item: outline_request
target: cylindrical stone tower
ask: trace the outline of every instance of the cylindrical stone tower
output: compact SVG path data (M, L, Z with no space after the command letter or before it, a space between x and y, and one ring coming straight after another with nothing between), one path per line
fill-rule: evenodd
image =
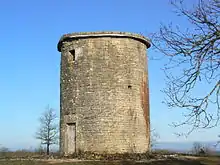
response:
M136 34L120 32L90 32L86 33L73 33L62 36L58 44L58 50L61 54L60 102L60 148L62 154L70 154L74 152L84 151L112 153L121 153L130 152L141 153L149 150L150 138L149 100L148 77L146 51L150 46L149 40L142 36Z

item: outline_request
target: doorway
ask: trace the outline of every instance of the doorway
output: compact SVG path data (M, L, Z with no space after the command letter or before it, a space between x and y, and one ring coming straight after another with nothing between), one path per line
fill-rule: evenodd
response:
M76 152L76 123L68 123L67 125L66 134L67 150L68 153L70 154Z

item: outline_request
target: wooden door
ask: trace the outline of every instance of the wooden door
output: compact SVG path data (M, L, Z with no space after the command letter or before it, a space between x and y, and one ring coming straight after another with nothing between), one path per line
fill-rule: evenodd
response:
M66 138L67 142L67 151L70 155L70 153L74 153L76 150L76 124L74 123L69 123L71 124L67 124L67 132L66 130L67 135L66 137L67 139Z

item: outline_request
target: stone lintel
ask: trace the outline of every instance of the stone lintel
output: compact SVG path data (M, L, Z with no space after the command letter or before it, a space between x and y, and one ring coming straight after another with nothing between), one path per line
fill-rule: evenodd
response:
M72 115L64 115L64 123L71 124L72 123L76 123L76 121L77 119L75 114L70 114Z

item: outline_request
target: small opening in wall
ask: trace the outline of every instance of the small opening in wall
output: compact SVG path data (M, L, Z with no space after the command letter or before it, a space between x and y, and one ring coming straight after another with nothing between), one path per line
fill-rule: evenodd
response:
M128 89L131 89L133 87L130 85L128 85Z
M75 49L69 51L71 54L74 62L75 60Z

